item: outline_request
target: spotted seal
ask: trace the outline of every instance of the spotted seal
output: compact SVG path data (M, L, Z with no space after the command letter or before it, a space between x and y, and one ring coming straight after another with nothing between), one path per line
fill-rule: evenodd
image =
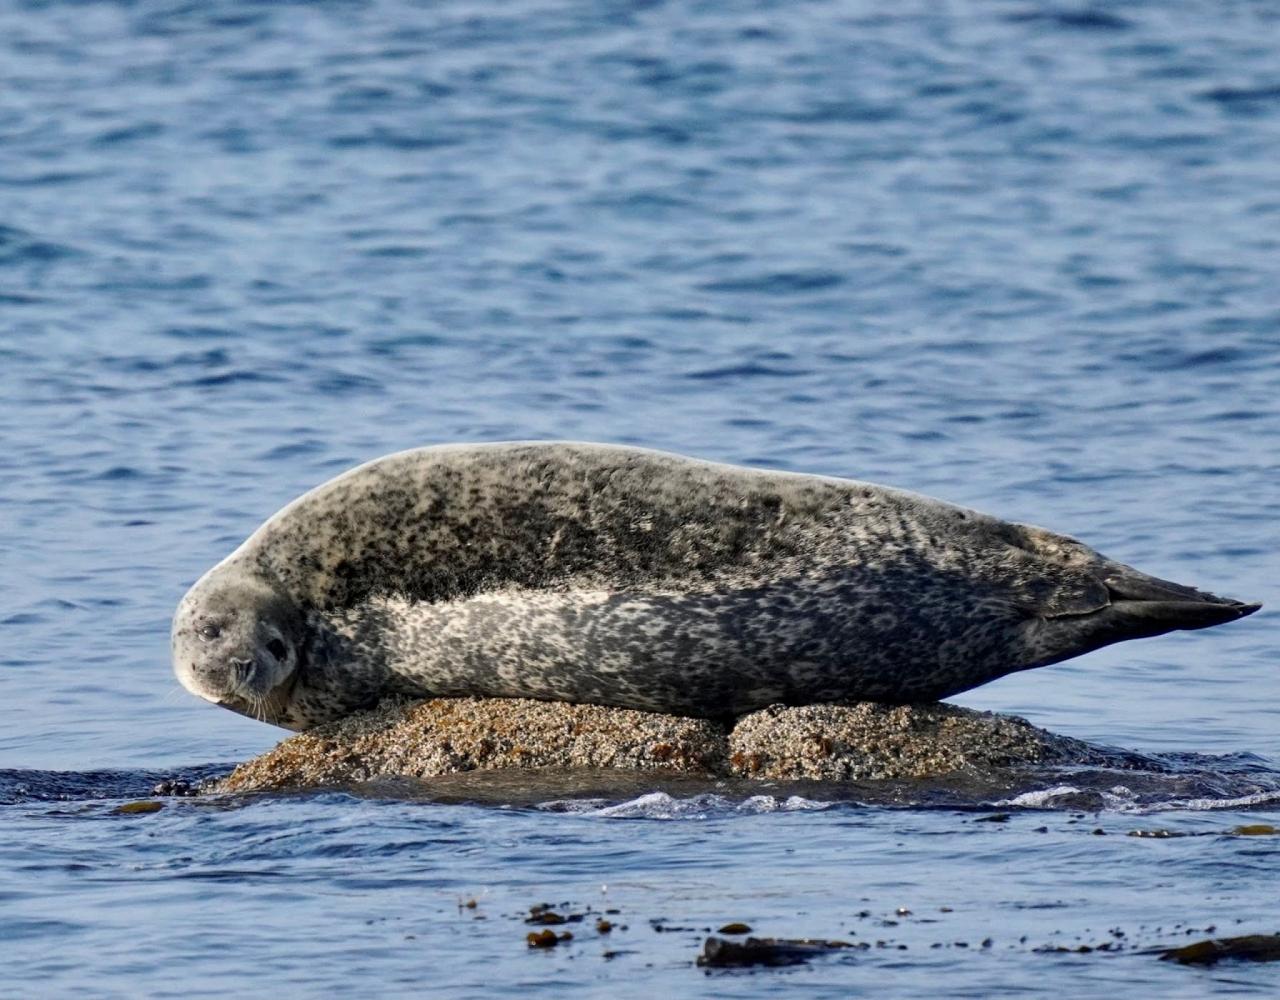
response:
M1229 622L1259 608L1151 577L1101 555L1072 538L903 491L851 480L734 467L641 449L590 444L534 442L429 447L390 455L349 471L290 503L191 588L177 609L172 628L173 667L182 684L202 699L298 731L366 707L387 695L532 697L713 717L737 715L768 705L860 700L902 703L936 700L1012 672L1053 663L1120 640Z

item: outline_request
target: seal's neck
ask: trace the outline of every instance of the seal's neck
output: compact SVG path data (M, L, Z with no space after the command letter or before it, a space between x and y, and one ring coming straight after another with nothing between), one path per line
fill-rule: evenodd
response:
M388 665L388 644L392 639L394 620L386 621L384 611L373 602L336 614L313 611L306 615L307 643L303 649L286 721L280 723L292 729L303 730L375 706L380 699L395 692L394 677Z

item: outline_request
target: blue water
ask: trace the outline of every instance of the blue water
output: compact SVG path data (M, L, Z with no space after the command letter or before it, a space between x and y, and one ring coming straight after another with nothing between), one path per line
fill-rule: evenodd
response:
M155 815L112 814L165 775L248 758L283 735L183 694L168 671L167 619L186 586L290 498L357 462L421 443L571 437L635 443L709 458L882 481L1068 532L1153 573L1275 605L1280 514L1280 17L1265 3L791 3L23 2L0 3L0 770L0 996L695 995L899 996L1118 995L1138 984L1155 996L1276 995L1277 966L1170 967L1139 951L1215 933L1280 932L1274 881L1280 839L1228 836L1234 826L1280 819L1276 796L1247 793L1280 765L1275 613L1205 632L1131 643L990 685L956 700L1023 715L1054 731L1149 752L1224 754L1220 793L1140 798L1121 789L1073 812L1070 793L931 809L905 792L898 808L649 789L574 805L526 795L514 807L336 795L229 803L175 799ZM708 977L692 965L707 927L744 919L762 934L872 941L802 968ZM541 901L621 911L608 938L580 922L573 942L542 954L525 948L523 913ZM1125 950L1064 955L1035 949L1109 940ZM1145 840L1120 834L1155 828L1203 836Z

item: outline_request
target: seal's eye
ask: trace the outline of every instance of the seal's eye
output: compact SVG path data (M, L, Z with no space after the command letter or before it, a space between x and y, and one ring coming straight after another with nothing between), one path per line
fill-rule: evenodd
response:
M282 662L286 657L287 650L283 642L279 639L273 639L266 643L266 648L277 660Z
M212 623L208 623L198 627L196 630L198 635L205 640L212 640L218 638L220 634L220 627Z

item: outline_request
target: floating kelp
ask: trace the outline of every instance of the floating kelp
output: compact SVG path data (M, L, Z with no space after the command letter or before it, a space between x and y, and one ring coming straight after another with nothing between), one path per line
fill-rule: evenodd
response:
M867 946L842 941L804 939L784 939L748 937L745 941L736 942L712 936L705 940L702 953L697 957L696 964L701 967L722 968L757 966L783 966L800 964L833 952Z
M1280 934L1254 934L1235 937L1209 939L1160 952L1160 959L1186 965L1213 965L1225 960L1237 960L1257 962L1280 961Z

